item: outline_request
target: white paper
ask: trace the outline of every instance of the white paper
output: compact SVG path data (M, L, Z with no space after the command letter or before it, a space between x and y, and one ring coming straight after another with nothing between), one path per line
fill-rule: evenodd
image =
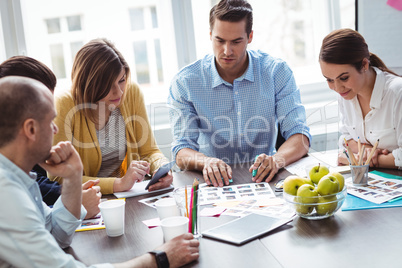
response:
M330 172L349 173L351 168L348 166L337 166L338 150L329 150L331 151L321 152L309 153L309 155L285 167L290 173L303 177L307 177L308 175L306 171L306 167L312 165L316 165L319 163L326 164L324 165L329 166Z
M152 193L156 193L162 191L170 190L174 188L172 184L168 187L150 192L147 190L145 190L145 188L148 183L148 181L143 181L141 182L136 182L133 186L129 191L121 192L117 192L113 194L118 198L125 198L148 194Z

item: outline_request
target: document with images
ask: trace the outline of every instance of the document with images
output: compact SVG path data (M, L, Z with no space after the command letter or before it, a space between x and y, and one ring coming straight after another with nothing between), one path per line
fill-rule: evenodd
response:
M139 202L151 207L156 208L155 206L155 202L161 199L166 198L173 198L173 192L169 192L161 195L155 196L153 196L148 198L142 199L137 202Z
M81 224L76 230L76 232L86 231L93 230L101 229L105 229L105 225L101 214L100 211L97 215L89 219L84 219ZM108 199L102 197L101 202L108 201ZM120 198L124 200L126 199L124 198Z
M199 185L200 193L199 199L200 205L214 204L219 202L232 201L245 200L267 198L274 198L275 195L271 188L269 184L265 182L259 183L252 183L236 185L232 185L221 187L217 187L209 186L205 183Z
M76 232L94 230L101 229L105 229L105 226L100 211L96 216L90 219L83 220L81 224L76 230Z
M402 196L402 180L385 178L385 177L369 172L368 184L364 186L357 186L353 185L351 176L345 182L347 186L347 193L377 204L380 204L400 196Z
M223 206L228 208L221 214L232 216L243 217L253 213L272 217L279 218L291 218L294 214L294 210L286 204L283 198L274 197L274 198L254 200L249 200L234 202L234 205L227 204L230 202L222 203L216 203L215 206Z

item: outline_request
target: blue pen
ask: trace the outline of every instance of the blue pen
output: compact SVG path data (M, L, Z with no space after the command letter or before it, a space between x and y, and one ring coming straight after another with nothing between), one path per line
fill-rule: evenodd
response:
M344 151L343 151L346 156L349 163L351 166L351 162L348 154L346 150L344 148Z
M388 202L389 203L401 200L402 198L402 197L399 197L392 199L386 202Z
M255 177L257 174L258 169L256 169L252 171L252 177ZM258 154L255 158L255 162L258 158Z
M230 184L231 183L233 182L233 179L230 179L228 180ZM222 181L224 181L224 179L225 178L221 177Z

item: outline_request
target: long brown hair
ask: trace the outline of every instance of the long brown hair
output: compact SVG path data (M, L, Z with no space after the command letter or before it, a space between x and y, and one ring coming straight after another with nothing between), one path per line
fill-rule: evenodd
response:
M252 10L253 12L251 5L247 1L243 0L222 0L210 10L209 25L210 23L210 31L212 31L216 19L223 21L236 22L243 21L241 20L246 19L246 32L248 37L252 31L253 19L253 15Z
M399 75L390 70L378 56L373 53L369 52L368 46L365 40L361 34L351 29L339 29L333 31L324 38L322 44L319 57L319 60L327 63L336 64L348 64L353 66L360 72L363 67L363 59L368 59L371 67L372 66L376 67L383 71L399 76Z
M76 105L84 104L84 108L82 111L86 117L89 117L92 121L96 121L88 105L95 104L107 96L110 91L113 84L124 67L127 81L126 88L130 83L130 68L122 55L109 40L101 38L92 40L83 46L77 53L74 60L71 76L72 76L72 87L71 91ZM122 100L124 99L124 93Z

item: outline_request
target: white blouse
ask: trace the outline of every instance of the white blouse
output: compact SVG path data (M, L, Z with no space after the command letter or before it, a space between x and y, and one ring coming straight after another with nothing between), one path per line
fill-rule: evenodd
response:
M364 118L358 101L357 96L350 100L346 100L339 96L338 99L341 122L340 133L341 131L340 144L344 137L347 140L354 139L356 142L360 136L360 142L374 144L379 138L379 143L377 148L386 149L392 153L395 159L395 165L402 169L402 78L380 70L375 67L373 67L377 74L375 83L370 102L371 111Z

